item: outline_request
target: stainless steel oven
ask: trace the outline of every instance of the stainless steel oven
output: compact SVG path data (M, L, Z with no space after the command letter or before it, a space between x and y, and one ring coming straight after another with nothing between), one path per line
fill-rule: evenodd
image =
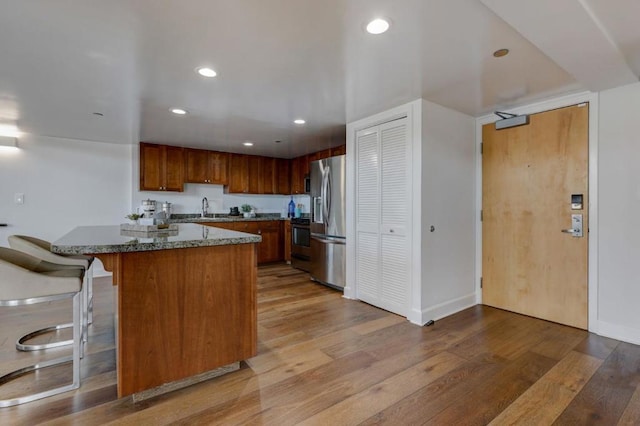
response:
M311 238L310 231L310 220L307 218L291 218L292 229L291 262L293 267L309 272L310 268L311 254L310 242Z

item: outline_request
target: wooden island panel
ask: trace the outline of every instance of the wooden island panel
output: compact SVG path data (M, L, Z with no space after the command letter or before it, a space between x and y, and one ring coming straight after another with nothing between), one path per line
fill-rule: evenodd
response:
M117 288L118 314L117 326L118 338L117 358L118 398L172 382L180 380L255 356L257 352L256 280L257 276L255 243L152 251L120 253Z

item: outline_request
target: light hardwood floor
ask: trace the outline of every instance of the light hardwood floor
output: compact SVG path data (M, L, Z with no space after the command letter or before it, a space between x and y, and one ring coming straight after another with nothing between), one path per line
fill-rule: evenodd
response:
M112 303L114 294L108 278L95 279L95 314L82 371L82 385L80 390L16 407L0 409L0 425L69 424L88 425L117 424L129 425L196 424L334 425L379 424L401 425L568 424L640 425L640 347L600 337L583 331L487 307L476 306L423 328L411 325L405 319L359 302L342 299L339 293L309 281L307 275L282 264L259 268L259 354L245 363L237 372L136 404L127 399L116 400ZM13 343L20 333L67 318L69 306L58 302L43 308L0 308L0 370L2 374L35 358L61 355L66 349L40 354L16 353ZM36 385L49 384L49 376L58 380L70 371L68 365L40 373ZM33 375L1 388L3 399L8 391L33 384Z

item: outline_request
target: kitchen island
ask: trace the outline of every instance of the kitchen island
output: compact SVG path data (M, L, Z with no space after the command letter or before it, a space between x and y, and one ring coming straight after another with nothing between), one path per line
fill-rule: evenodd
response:
M52 251L62 254L90 254L100 258L107 270L111 270L116 291L115 325L116 331L117 383L118 397L133 395L135 401L169 391L237 369L240 361L255 356L257 349L257 319L256 296L257 265L256 244L261 240L260 236L184 222L175 232L161 232L148 237L122 235L120 226L89 226L76 228L52 244Z

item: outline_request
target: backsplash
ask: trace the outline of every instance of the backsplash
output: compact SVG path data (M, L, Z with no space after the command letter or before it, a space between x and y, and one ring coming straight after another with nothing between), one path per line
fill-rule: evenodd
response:
M231 207L239 207L244 204L249 204L255 207L258 213L277 213L286 218L288 204L291 196L279 195L228 194L224 194L223 185L185 184L183 192L168 192L138 191L134 193L132 211L141 205L142 200L151 199L157 201L159 205L166 201L171 202L173 206L173 213L181 214L200 213L203 197L207 198L209 206L208 213L228 213ZM293 195L294 203L303 205L302 213L310 213L310 197L306 195Z

